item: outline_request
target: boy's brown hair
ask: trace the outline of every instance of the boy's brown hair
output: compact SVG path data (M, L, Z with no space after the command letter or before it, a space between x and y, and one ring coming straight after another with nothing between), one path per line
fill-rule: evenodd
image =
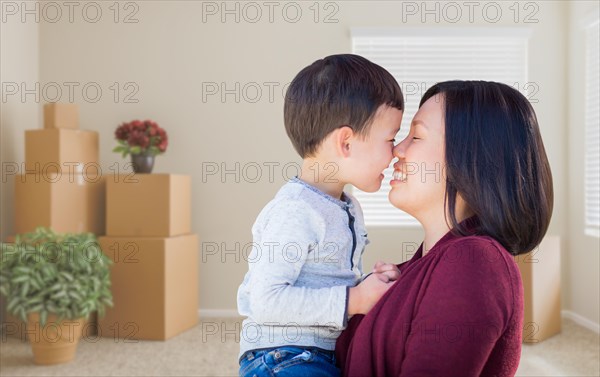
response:
M356 133L366 137L375 114L382 104L404 111L404 101L401 89L394 77L385 69L361 56L350 54L332 55L316 61L299 72L293 80L286 92L284 108L284 120L286 131L294 147L302 158L312 156L326 136L336 129L348 125Z

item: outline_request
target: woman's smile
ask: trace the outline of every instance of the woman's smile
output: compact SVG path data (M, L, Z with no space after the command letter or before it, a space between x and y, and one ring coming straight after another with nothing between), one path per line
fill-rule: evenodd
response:
M390 185L394 185L406 182L408 175L405 171L404 164L400 163L400 160L393 165L394 169L393 175L392 178L394 178L390 181Z
M407 178L407 174L402 171L398 169L395 169L393 174L393 178L390 184L397 183L406 182Z

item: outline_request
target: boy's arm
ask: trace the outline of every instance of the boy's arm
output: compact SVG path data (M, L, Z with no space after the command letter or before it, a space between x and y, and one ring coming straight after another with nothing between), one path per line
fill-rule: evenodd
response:
M322 326L344 328L347 320L348 289L345 285L332 286L324 282L320 288L317 275L312 282L316 288L294 286L309 255L310 247L319 237L318 230L323 228L324 224L319 224L321 220L310 214L311 209L300 203L287 203L283 209L275 208L270 212L268 221L260 231L260 242L255 242L249 260L252 276L250 284L250 305L253 319L260 323L274 325Z
M256 322L273 326L322 326L342 329L346 326L348 317L355 314L366 314L392 284L389 280L374 276L355 287L348 287L344 285L332 286L329 280L320 283L318 274L314 276L310 282L315 288L294 286L309 256L310 248L321 236L317 233L326 226L318 216L311 216L310 209L301 203L286 203L285 208L269 212L268 222L258 230L258 236L249 259L252 271L252 277L249 285L250 293L249 302L253 318Z
M355 314L367 314L372 308L392 285L394 282L386 278L382 278L379 273L373 273L364 278L357 286L349 288L348 293L348 307L347 312L349 317Z

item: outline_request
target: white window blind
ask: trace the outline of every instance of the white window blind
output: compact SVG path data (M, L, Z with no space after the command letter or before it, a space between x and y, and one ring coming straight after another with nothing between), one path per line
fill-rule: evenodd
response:
M399 83L405 97L405 109L400 131L396 138L397 142L403 140L409 131L410 123L417 110L420 99L426 90L438 82L450 80L482 80L502 82L515 87L527 95L533 103L537 87L535 83L527 83L527 56L529 31L521 29L481 29L466 29L413 30L409 29L395 30L357 29L352 31L353 53L363 56L387 69ZM411 227L420 225L415 218L392 206L388 201L389 185L393 171L391 166L385 172L385 177L381 189L375 193L365 193L353 187L353 192L362 205L365 217L365 223L369 226L396 226Z
M585 98L585 171L584 175L585 185L585 233L589 235L600 236L600 115L600 57L600 29L599 27L600 23L597 18L586 30L586 61Z

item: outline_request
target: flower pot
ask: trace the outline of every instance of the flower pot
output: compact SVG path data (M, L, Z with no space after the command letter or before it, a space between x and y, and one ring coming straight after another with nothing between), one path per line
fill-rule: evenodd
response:
M155 156L151 155L141 154L132 154L131 157L134 173L151 173L153 168Z
M34 363L42 365L50 365L70 362L74 359L78 342L81 337L85 319L81 318L74 320L70 320L64 319L59 322L54 314L49 314L45 325L41 326L38 312L28 314L27 335L32 347L34 358Z

